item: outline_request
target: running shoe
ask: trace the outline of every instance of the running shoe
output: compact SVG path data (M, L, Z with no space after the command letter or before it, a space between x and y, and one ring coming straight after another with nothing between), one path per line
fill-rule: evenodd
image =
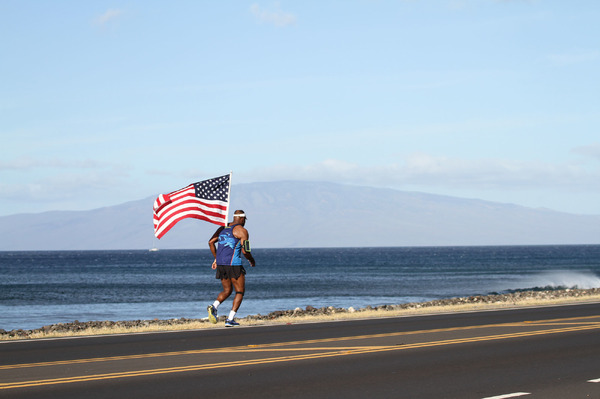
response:
M224 326L229 327L239 326L239 322L238 324L235 320L231 320L227 319Z
M213 305L209 305L207 308L209 321L213 324L216 324L217 322L217 310Z

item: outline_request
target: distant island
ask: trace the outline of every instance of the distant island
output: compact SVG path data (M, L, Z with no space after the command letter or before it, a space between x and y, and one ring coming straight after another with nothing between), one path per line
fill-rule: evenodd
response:
M388 189L315 182L283 181L233 185L231 209L244 209L249 216L247 225L254 248L321 247L444 246L502 245L537 245L600 244L600 215L578 215L494 202ZM58 211L0 217L0 250L45 250L182 249L207 248L206 243L217 226L196 220L183 220L159 241L153 237L152 206L155 196L144 199L87 211Z

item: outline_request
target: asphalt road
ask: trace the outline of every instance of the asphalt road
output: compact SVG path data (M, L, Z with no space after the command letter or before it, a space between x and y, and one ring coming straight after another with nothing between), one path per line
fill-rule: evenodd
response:
M488 398L600 398L600 303L541 308L307 324L201 330L193 331L47 340L1 342L0 347L0 398L202 398L217 397L254 398Z

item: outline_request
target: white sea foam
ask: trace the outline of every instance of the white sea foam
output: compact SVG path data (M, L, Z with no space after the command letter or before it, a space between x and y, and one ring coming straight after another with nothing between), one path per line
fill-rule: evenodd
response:
M600 278L594 272L576 271L566 271L557 270L553 271L549 271L524 277L515 284L511 289L535 289L550 288L554 289L565 288L576 288L583 289L600 288Z

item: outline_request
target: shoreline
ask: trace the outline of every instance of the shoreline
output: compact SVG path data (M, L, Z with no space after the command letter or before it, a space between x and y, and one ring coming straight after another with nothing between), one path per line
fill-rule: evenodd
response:
M575 289L526 291L503 294L480 295L392 305L370 306L361 309L328 307L316 308L308 305L305 309L297 308L293 310L275 311L265 315L251 315L237 319L243 325L262 325L307 323L311 322L406 316L411 315L503 309L532 306L547 306L559 304L571 304L587 302L600 302L600 287L590 289ZM91 321L53 324L30 330L18 329L7 331L0 329L0 341L37 339L82 336L189 330L212 328L224 328L225 316L220 316L217 324L210 324L206 318L196 319L185 318L162 320L158 319L148 320L116 321Z

